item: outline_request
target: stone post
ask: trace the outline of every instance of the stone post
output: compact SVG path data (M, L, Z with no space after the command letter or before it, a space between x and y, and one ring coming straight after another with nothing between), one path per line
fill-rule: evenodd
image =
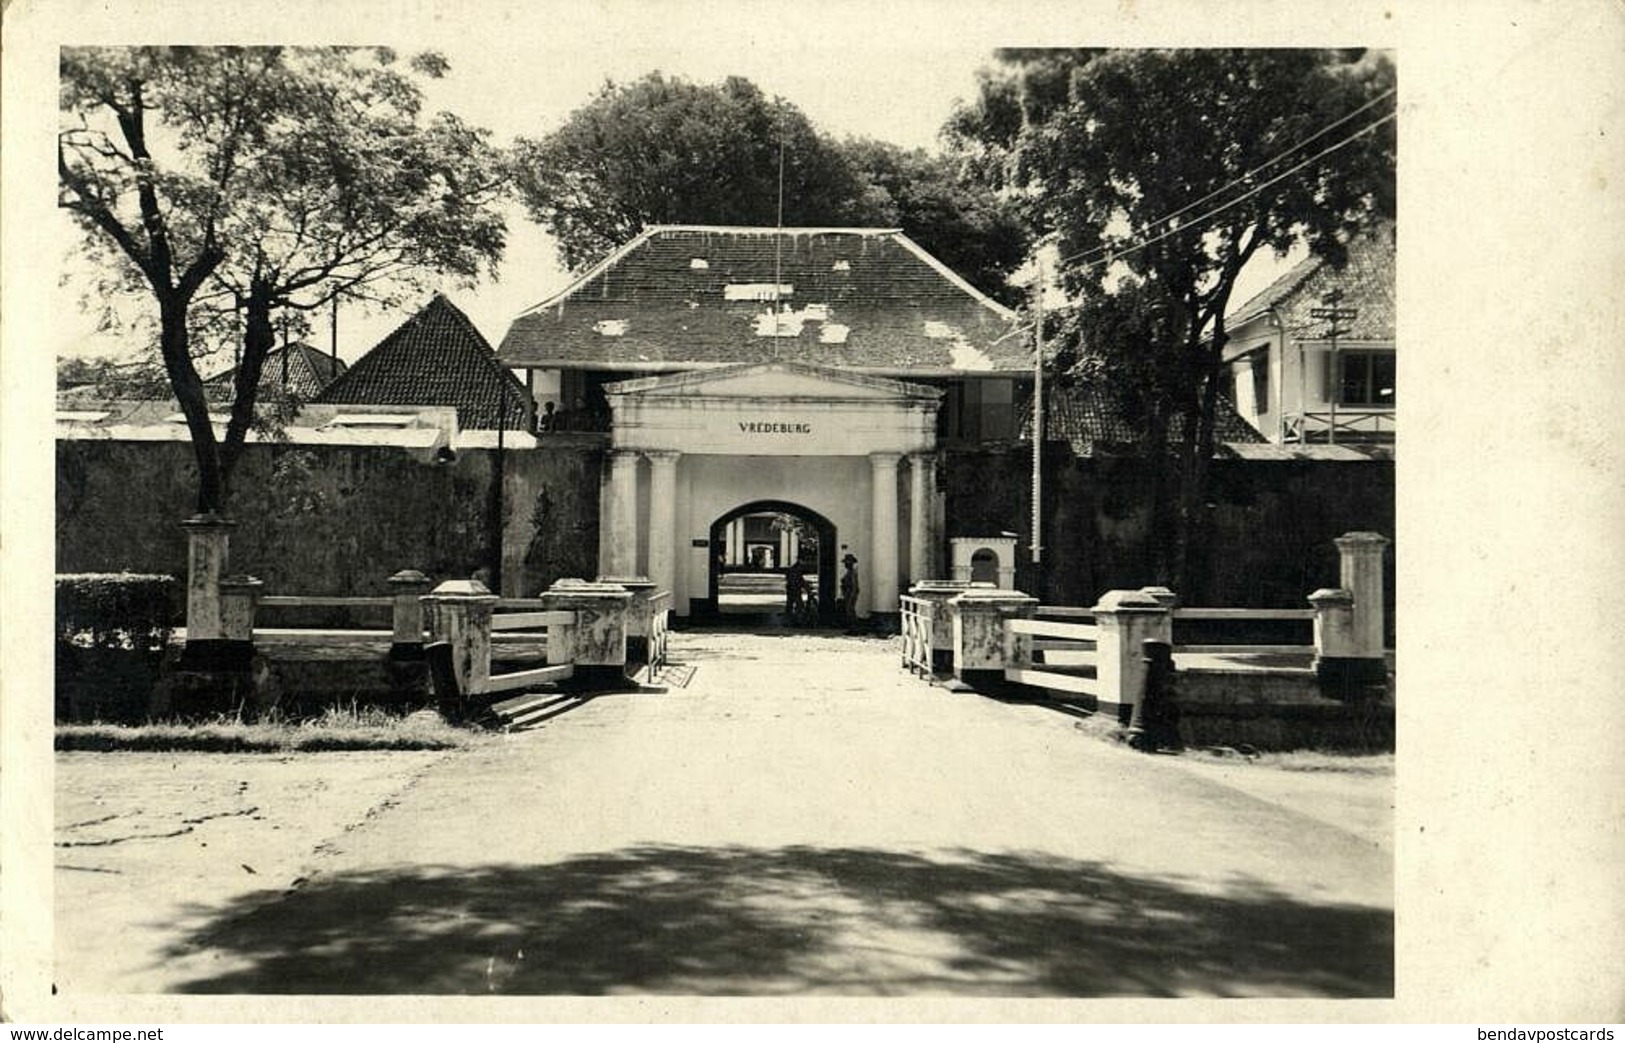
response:
M1340 555L1340 586L1353 596L1353 634L1356 657L1373 660L1382 665L1385 639L1385 611L1383 591L1383 567L1384 555L1390 541L1377 532L1350 532L1334 540ZM1378 679L1386 674L1385 667L1377 671Z
M246 669L253 658L253 633L258 600L264 585L258 578L247 575L235 575L223 578L218 582L221 630L220 645L221 656L220 665Z
M1146 680L1143 643L1171 630L1171 609L1160 603L1157 597L1138 590L1112 590L1104 594L1092 610L1100 633L1097 643L1097 676L1099 688L1098 704L1100 710L1115 712L1121 724L1129 724L1136 705L1143 696Z
M872 532L868 586L870 615L893 621L898 613L898 509L897 468L901 455L894 452L870 453L872 500L871 522Z
M946 580L924 580L914 584L909 591L910 595L930 603L932 611L932 628L931 641L933 670L946 671L952 668L954 649L954 623L953 612L947 602L970 588L968 583Z
M425 627L422 597L432 589L432 581L420 571L406 568L389 577L387 581L392 593L393 602L392 623L392 643L388 655L391 660L414 661L422 659Z
M1363 687L1368 684L1382 682L1386 676L1386 661L1380 654L1374 657L1362 654L1357 623L1358 605L1352 593L1344 589L1321 589L1312 593L1308 599L1316 611L1314 623L1315 671L1321 683L1323 694L1333 698L1348 698L1352 693L1351 686Z
M450 643L453 670L462 698L485 693L489 681L491 658L491 616L499 599L476 579L443 582L422 599L433 641Z
M1161 622L1159 632L1148 639L1171 646L1173 645L1173 618L1172 610L1176 608L1178 603L1178 595L1166 586L1148 586L1141 588L1141 592L1155 600L1159 605L1168 610Z
M634 594L616 583L592 582L576 579L561 579L540 596L545 609L576 611L579 621L573 626L550 626L548 634L548 663L570 663L574 665L573 685L601 690L621 689L628 686L626 675L628 618Z
M181 662L187 666L205 666L223 638L219 584L227 566L230 533L236 523L214 514L200 514L181 522L188 539L188 563L186 629L186 646Z
M1317 662L1324 660L1341 660L1353 657L1356 647L1354 631L1354 600L1350 591L1323 587L1310 594L1308 600L1316 612L1314 623L1314 641Z
M945 602L953 618L953 670L957 678L975 687L996 688L1005 684L1005 667L1028 666L1031 662L1031 636L1010 633L1005 625L1009 619L1032 619L1039 604L1038 599L1017 591L977 586L964 591Z
M599 576L596 583L618 586L630 592L633 596L627 607L626 621L627 663L642 664L648 662L648 641L651 629L650 603L657 590L657 583L649 577L639 576Z

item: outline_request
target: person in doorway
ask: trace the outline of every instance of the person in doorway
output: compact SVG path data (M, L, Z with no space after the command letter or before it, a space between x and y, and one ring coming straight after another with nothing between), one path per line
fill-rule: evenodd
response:
M544 410L542 415L538 420L538 428L540 432L545 433L555 431L558 425L559 415L556 410L556 404L550 400L544 403Z
M858 629L857 605L860 588L856 567L858 559L849 553L843 557L844 571L840 579L839 590L843 616L849 633L856 633Z
M785 573L786 619L792 625L800 625L806 623L806 610L807 588L804 578L798 566L791 566Z

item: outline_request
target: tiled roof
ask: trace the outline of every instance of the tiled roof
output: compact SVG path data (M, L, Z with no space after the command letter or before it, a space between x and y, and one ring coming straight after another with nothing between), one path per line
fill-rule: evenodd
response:
M295 342L284 347L274 349L266 355L259 383L259 395L273 393L285 387L302 401L313 401L320 392L347 368L344 363L304 342ZM236 371L235 367L204 381L206 394L212 399L231 399ZM284 380L283 359L287 362Z
M1349 340L1391 341L1395 339L1395 231L1393 223L1385 223L1350 242L1345 266L1337 269L1321 258L1310 256L1225 317L1227 328L1234 329L1274 307L1292 339L1318 339L1328 322L1311 317L1311 309L1323 306L1320 298L1329 291L1340 288L1345 294L1343 305L1357 309L1359 316L1344 323Z
M1091 456L1098 447L1134 445L1138 433L1112 404L1108 396L1097 387L1081 384L1050 384L1045 389L1046 414L1045 429L1046 441L1067 441L1078 456ZM1215 418L1215 442L1220 443L1262 443L1264 438L1239 415L1232 403L1221 394L1217 402ZM1021 437L1029 440L1032 430L1032 400L1030 396L1020 405ZM1169 443L1177 443L1183 432L1182 418L1175 416L1170 426Z
M983 295L896 230L654 226L586 273L572 287L515 318L499 349L507 365L628 370L753 363L787 360L897 374L1014 371L1030 367L1030 345L1021 334L1011 335L1015 314ZM774 284L780 287L780 319L773 321Z
M531 399L523 384L498 363L491 347L464 313L438 293L429 303L357 361L319 396L319 402L384 405L443 405L456 407L460 428L496 429L503 387L506 382L506 428L523 431L532 412Z

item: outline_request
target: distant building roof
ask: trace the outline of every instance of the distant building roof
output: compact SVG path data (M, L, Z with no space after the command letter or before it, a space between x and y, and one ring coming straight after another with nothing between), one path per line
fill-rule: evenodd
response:
M1314 255L1302 261L1226 316L1226 327L1232 330L1274 308L1284 327L1294 339L1318 339L1328 322L1311 317L1310 310L1322 306L1321 296L1335 288L1344 291L1344 305L1358 310L1358 317L1344 322L1348 340L1393 341L1395 337L1395 229L1392 222L1385 222L1349 242L1346 262L1341 269Z
M273 350L266 355L258 385L258 395L276 392L285 388L301 401L311 401L347 368L343 362L301 340ZM231 399L237 369L233 368L204 380L205 393L212 399Z
M846 229L653 226L591 269L565 290L515 318L499 348L503 361L512 366L614 370L664 370L793 360L898 375L947 375L1018 371L1030 368L1030 346L1021 335L1011 335L1016 314L984 295L895 229Z
M439 293L431 301L356 362L317 397L318 402L382 405L443 405L456 407L460 427L467 429L496 429L506 384L505 427L511 430L527 430L533 410L531 398L523 384L499 364L491 347L464 313Z
M1078 383L1047 385L1045 391L1046 413L1045 428L1047 441L1067 441L1078 456L1093 456L1098 448L1131 446L1138 441L1138 433L1100 388ZM1262 435L1241 417L1231 402L1221 395L1217 403L1215 417L1215 443L1264 443ZM1032 430L1032 400L1030 395L1020 406L1021 438L1031 439ZM1170 424L1169 443L1179 441L1183 430L1182 418L1175 416Z

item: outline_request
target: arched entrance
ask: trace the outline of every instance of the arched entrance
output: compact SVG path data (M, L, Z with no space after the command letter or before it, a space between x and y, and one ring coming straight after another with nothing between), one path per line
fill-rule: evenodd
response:
M739 617L761 620L776 617L789 624L825 623L837 617L836 559L838 550L835 525L818 512L788 501L758 500L735 507L712 522L709 533L710 559L708 603L716 617ZM799 581L806 589L810 618L789 619L787 587Z

